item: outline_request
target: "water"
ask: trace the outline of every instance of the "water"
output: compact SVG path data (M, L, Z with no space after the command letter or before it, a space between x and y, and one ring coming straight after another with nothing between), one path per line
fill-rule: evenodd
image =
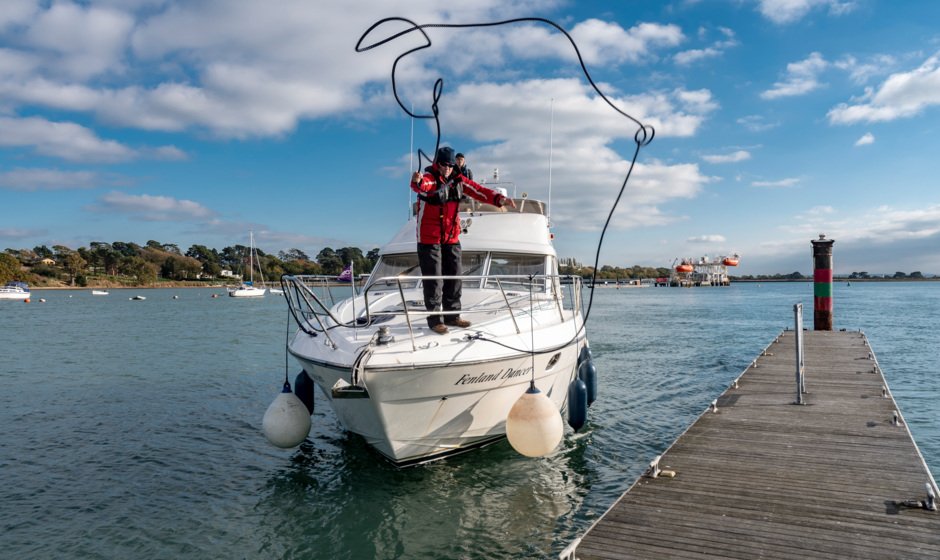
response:
M586 529L707 406L785 326L792 326L792 304L802 301L812 327L812 285L807 283L762 283L719 288L598 289L588 327L599 376L599 395L580 434L567 433L559 452L542 461L522 458L505 441L460 457L400 471L385 463L356 436L345 435L320 394L309 440L296 451L270 447L260 432L261 417L283 382L287 310L280 296L250 301L210 297L212 290L114 290L105 298L84 291L36 291L32 303L5 302L0 307L5 342L0 354L0 555L12 558L327 558L331 559L412 558L422 559L551 558ZM935 476L940 468L940 427L936 404L940 398L940 337L934 319L940 312L940 282L836 285L835 327L866 332L906 420ZM136 292L147 296L147 301L128 301ZM300 368L290 363L291 379Z

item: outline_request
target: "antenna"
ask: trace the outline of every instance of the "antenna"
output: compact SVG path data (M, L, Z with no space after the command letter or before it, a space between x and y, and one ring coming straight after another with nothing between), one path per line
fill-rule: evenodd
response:
M550 139L550 147L549 170L548 193L547 218L548 224L551 225L550 212L551 214L551 203L552 181L553 146L553 133L554 111L554 98L551 98Z

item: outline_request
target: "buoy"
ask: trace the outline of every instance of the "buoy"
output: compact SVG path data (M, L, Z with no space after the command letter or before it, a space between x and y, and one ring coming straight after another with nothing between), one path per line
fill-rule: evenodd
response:
M30 299L28 298L27 298L23 300L25 304L26 303L30 303Z
M587 417L587 388L585 382L577 377L569 383L568 394L568 424L576 431L583 427Z
M45 303L47 299L41 298L39 300L40 303Z
M179 296L177 295L175 295L171 298L174 299L179 299Z
M302 370L295 378L294 393L303 403L311 415L314 411L314 383L305 370Z
M506 435L513 448L521 454L530 457L538 457L546 455L555 449L560 442L563 434L563 425L561 417L555 404L532 383L527 391L518 399L509 412L506 422Z
M310 416L302 401L292 392L289 382L285 382L282 392L273 401L264 414L262 424L263 431L269 442L278 447L289 448L299 445L308 436L311 425Z
M597 376L596 369L591 358L580 363L578 370L578 377L585 383L587 391L587 405L589 406L595 401L597 392Z

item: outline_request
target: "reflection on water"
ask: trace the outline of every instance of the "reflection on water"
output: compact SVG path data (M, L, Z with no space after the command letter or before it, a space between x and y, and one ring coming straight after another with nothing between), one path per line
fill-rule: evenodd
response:
M802 300L811 326L812 284L767 284L695 289L597 289L588 328L599 376L599 395L580 434L567 433L558 452L540 461L518 456L504 440L474 452L427 465L400 470L389 465L356 436L344 434L322 395L318 392L311 436L299 449L284 451L269 446L259 430L263 412L281 387L285 365L286 307L281 299L243 300L210 297L212 290L147 290L147 301L129 301L117 289L108 297L92 297L89 292L44 291L45 304L0 305L0 321L9 329L0 359L0 473L0 524L4 554L10 557L335 558L553 558L603 512L784 327L792 325L792 304ZM930 323L940 312L940 283L856 284L846 290L836 285L835 325L865 331L912 431L931 467L940 466L940 426L935 405L940 394L938 332ZM289 364L291 379L299 367Z

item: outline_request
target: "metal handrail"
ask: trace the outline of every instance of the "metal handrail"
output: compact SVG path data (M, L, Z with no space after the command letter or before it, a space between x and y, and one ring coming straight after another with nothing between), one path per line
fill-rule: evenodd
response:
M473 312L472 308L459 311L428 310L409 308L401 282L433 279L459 279L463 281L477 280L483 289L493 289L501 294L504 305L495 309L508 311L518 334L520 330L504 282L513 280L531 282L541 280L552 283L552 289L537 292L548 296L558 309L560 318L564 320L562 298L556 289L556 285L561 285L560 279L569 279L572 292L572 309L576 314L581 312L581 277L574 275L474 275L452 276L390 276L376 279L361 292L365 302L364 318L354 315L353 322L343 321L333 313L329 306L311 289L310 282L316 287L325 288L332 301L332 295L329 291L329 282L332 278L319 275L282 275L281 283L290 312L299 328L308 335L315 336L321 333L325 335L331 345L336 347L328 331L339 326L355 329L372 327L374 312L369 300L372 291L385 290L395 284L400 300L401 308L377 311L383 315L405 315L413 348L416 348L412 318L433 315L457 315L463 312ZM496 288L486 288L490 280L495 281Z

